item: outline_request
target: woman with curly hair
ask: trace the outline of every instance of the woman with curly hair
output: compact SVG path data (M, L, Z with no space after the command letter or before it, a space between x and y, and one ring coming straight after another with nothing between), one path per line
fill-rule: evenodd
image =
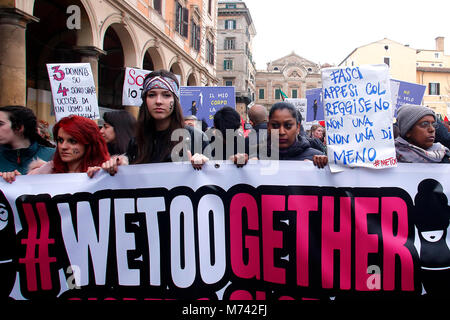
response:
M98 126L94 121L80 116L72 115L61 119L53 128L53 133L56 143L56 150L52 160L47 162L40 160L33 161L30 165L28 174L80 173L87 172L89 176L92 176L93 172L97 171L102 163L110 159L106 143L103 137L100 133ZM16 176L21 174L11 172L7 175L2 177L8 182L14 181Z

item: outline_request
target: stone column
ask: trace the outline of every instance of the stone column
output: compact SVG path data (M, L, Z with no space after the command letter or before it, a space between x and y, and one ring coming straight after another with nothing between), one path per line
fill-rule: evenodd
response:
M79 52L81 56L81 62L84 63L90 63L92 71L97 94L98 96L98 63L100 55L104 55L108 54L105 51L93 46L78 46L73 49Z
M25 37L26 27L29 22L38 22L39 19L15 8L0 8L0 37L1 41L0 52L0 106L13 105L19 105L26 106L26 44Z

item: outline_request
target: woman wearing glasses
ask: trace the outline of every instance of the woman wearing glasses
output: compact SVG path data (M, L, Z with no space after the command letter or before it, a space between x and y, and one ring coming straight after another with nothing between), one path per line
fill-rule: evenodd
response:
M435 114L429 107L405 104L399 108L397 115L397 122L400 134L395 140L396 153L398 162L417 163L450 163L450 150L441 144L435 142L436 129L437 125Z

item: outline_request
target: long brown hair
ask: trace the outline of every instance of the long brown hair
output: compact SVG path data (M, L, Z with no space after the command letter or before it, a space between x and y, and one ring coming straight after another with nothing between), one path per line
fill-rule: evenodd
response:
M178 96L172 93L174 100L174 109L170 116L170 123L168 131L156 141L156 127L155 120L149 113L145 95L143 98L143 102L140 108L137 120L136 140L137 146L137 155L136 160L132 163L137 164L155 162L160 162L167 158L178 141L171 141L171 133L177 129L184 128L184 120L181 105ZM158 76L171 78L179 85L178 81L174 74L165 70L159 70L150 73L145 77L144 82L149 78L156 77ZM159 144L160 154L155 154L155 143Z

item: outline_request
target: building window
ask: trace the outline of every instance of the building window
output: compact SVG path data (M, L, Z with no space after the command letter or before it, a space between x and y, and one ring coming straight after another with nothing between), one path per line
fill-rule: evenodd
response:
M212 15L212 0L208 0L208 11L209 15Z
M153 8L160 14L162 14L162 0L153 0Z
M298 93L297 89L293 89L292 92L292 98L298 98Z
M200 26L199 26L193 21L192 20L191 27L191 47L194 48L195 51L199 51L200 49L200 34L201 34L200 30Z
M259 99L265 99L265 90L263 89L259 89Z
M236 9L236 4L226 4L226 8L231 9Z
M229 30L233 30L236 29L236 21L234 20L225 20L225 29Z
M225 80L225 86L233 86L233 80Z
M429 90L429 95L440 95L440 83L429 83L429 87L428 90L429 88L428 92Z
M384 63L389 66L390 66L390 58L388 57L384 57Z
M184 37L187 38L188 36L188 27L189 15L189 11L187 8L183 8L180 3L176 2L175 19L175 30L179 33Z
M224 46L224 50L235 50L235 38L226 38L225 41Z
M207 49L206 54L207 62L210 64L214 65L214 44L208 39L206 44L207 46L206 51Z
M224 62L224 69L225 71L230 70L234 69L233 68L233 60L229 59L225 59Z
M439 59L440 56L438 52L434 53L436 59Z
M275 92L275 98L276 100L280 100L281 98L281 91L280 89L276 89Z

